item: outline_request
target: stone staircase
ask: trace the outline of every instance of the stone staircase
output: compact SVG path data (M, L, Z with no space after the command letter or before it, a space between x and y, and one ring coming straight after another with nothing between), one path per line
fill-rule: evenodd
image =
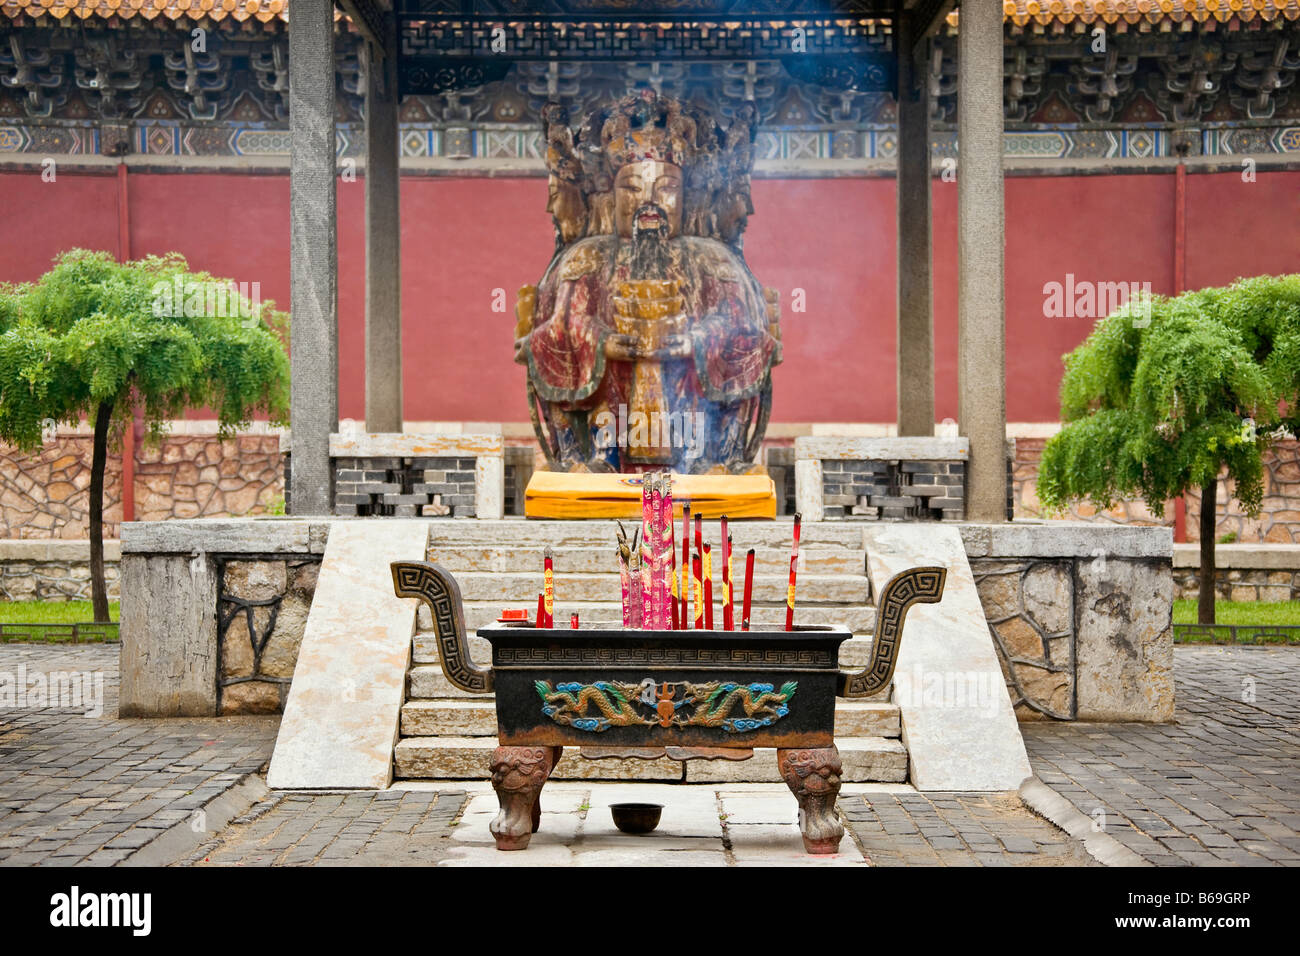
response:
M503 521L437 522L431 531L428 557L453 573L461 589L469 632L498 618L503 607L535 609L545 546L551 546L555 571L555 622L563 628L576 610L583 625L616 622L621 616L613 521ZM420 606L393 768L397 779L486 779L496 728L492 695L469 695L451 685L441 672L434 629L427 608ZM856 636L842 645L841 664L860 667L867 661L875 615L871 600L862 530L851 525L809 524L802 531L796 624L845 624ZM900 716L887 691L872 700L837 701L836 732L846 782L904 782L907 776L907 755L900 738ZM779 782L773 750L758 750L751 760L585 760L576 748L567 748L553 779L591 779ZM757 626L783 626L792 523L778 522L732 522L733 568L742 584L745 550L756 548L752 622ZM490 663L490 644L471 635L471 656L482 664ZM721 627L720 564L715 564L715 627ZM705 529L719 555L718 523L711 520ZM741 586L736 587L738 621Z

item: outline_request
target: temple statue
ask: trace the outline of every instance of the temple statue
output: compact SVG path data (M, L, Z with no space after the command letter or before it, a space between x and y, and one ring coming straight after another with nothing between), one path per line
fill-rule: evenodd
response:
M770 411L772 366L781 360L778 294L759 285L744 261L740 243L751 207L749 186L756 122L753 107L743 108L725 130L703 112L645 89L593 114L575 132L563 107L550 103L544 111L550 211L556 229L556 252L538 285L521 288L517 308L515 359L527 367L530 410L537 435L552 470L630 472L668 466L681 473L742 473L752 470Z

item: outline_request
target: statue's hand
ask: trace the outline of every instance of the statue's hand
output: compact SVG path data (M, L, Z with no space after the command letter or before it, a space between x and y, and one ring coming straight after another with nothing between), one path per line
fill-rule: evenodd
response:
M607 358L618 361L654 360L659 361L689 357L692 353L692 342L690 336L686 333L666 335L661 338L657 347L650 348L645 346L638 335L627 335L614 333L606 337L604 350Z
M528 334L516 339L514 345L514 355L513 359L516 364L527 365L527 347L529 338Z

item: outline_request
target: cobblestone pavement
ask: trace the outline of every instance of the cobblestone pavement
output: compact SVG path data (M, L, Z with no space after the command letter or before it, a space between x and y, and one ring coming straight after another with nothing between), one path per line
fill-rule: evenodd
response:
M525 853L498 853L487 826L498 810L495 794L482 782L440 791L433 787L373 794L270 795L187 862L200 865L428 865L583 866L606 865L695 866L814 865L1090 865L1093 861L1076 841L1023 808L1014 795L994 794L923 796L903 787L846 785L839 800L848 828L838 856L813 858L804 853L797 825L797 805L782 785L585 784L553 782L542 791L543 824ZM664 805L662 822L651 835L635 836L616 831L608 806L618 802L650 802Z
M1127 847L1156 865L1298 865L1300 856L1300 648L1178 646L1175 650L1176 722L1166 725L1031 723L1021 725L1037 776Z
M117 720L118 644L85 645L4 644L0 646L0 865L112 864L121 861L182 820L201 827L203 818L197 811L269 760L278 723L276 718ZM21 687L42 687L75 688L81 696L60 696L6 700ZM49 679L59 672L79 675L75 680ZM49 707L60 702L76 706Z
M447 857L455 820L466 802L466 793L461 789L412 791L390 790L376 793L268 794L212 841L203 846L184 863L203 866L393 865L430 865Z
M497 803L487 783L408 786L379 794L268 794L184 861L199 865L411 864L584 865L637 863L665 865L1092 865L1079 842L1031 813L1011 794L922 794L896 786L845 785L839 803L849 831L837 857L816 859L803 854L791 794L780 785L549 784L543 793L544 823L526 854L496 852L487 827ZM1167 725L1033 723L1021 725L1040 778L1134 852L1161 865L1300 863L1300 686L1300 648L1176 648L1178 721ZM116 720L117 646L0 645L0 703L8 683L65 670L102 678L102 715L93 718L94 692L76 708L0 704L0 865L118 863L267 763L278 722L273 718ZM620 800L664 803L664 821L652 835L635 837L616 832L607 807Z

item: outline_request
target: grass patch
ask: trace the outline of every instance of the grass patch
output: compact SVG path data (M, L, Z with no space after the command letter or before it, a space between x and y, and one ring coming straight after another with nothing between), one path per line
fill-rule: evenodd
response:
M93 621L92 603L88 600L75 600L71 601L44 601L0 602L0 623L42 623L57 624L88 623ZM120 606L118 601L110 601L109 608L111 621L119 621Z
M0 642L73 643L75 638L77 643L94 643L118 640L119 602L110 602L111 625L94 625L91 601L78 600L62 602L54 601L0 602ZM77 625L75 635L71 625Z
M1216 624L1211 632L1192 632L1176 625L1197 626L1197 602L1191 599L1175 600L1173 612L1174 638L1176 643L1221 644L1230 643L1272 645L1300 644L1300 630L1291 631L1279 630L1260 632L1254 628L1300 627L1300 601L1276 602L1248 602L1216 601ZM1235 638L1230 626L1236 626Z
M1252 602L1216 601L1216 624L1229 625L1300 625L1300 601L1276 602ZM1197 624L1197 601L1193 599L1182 599L1174 601L1173 624Z

